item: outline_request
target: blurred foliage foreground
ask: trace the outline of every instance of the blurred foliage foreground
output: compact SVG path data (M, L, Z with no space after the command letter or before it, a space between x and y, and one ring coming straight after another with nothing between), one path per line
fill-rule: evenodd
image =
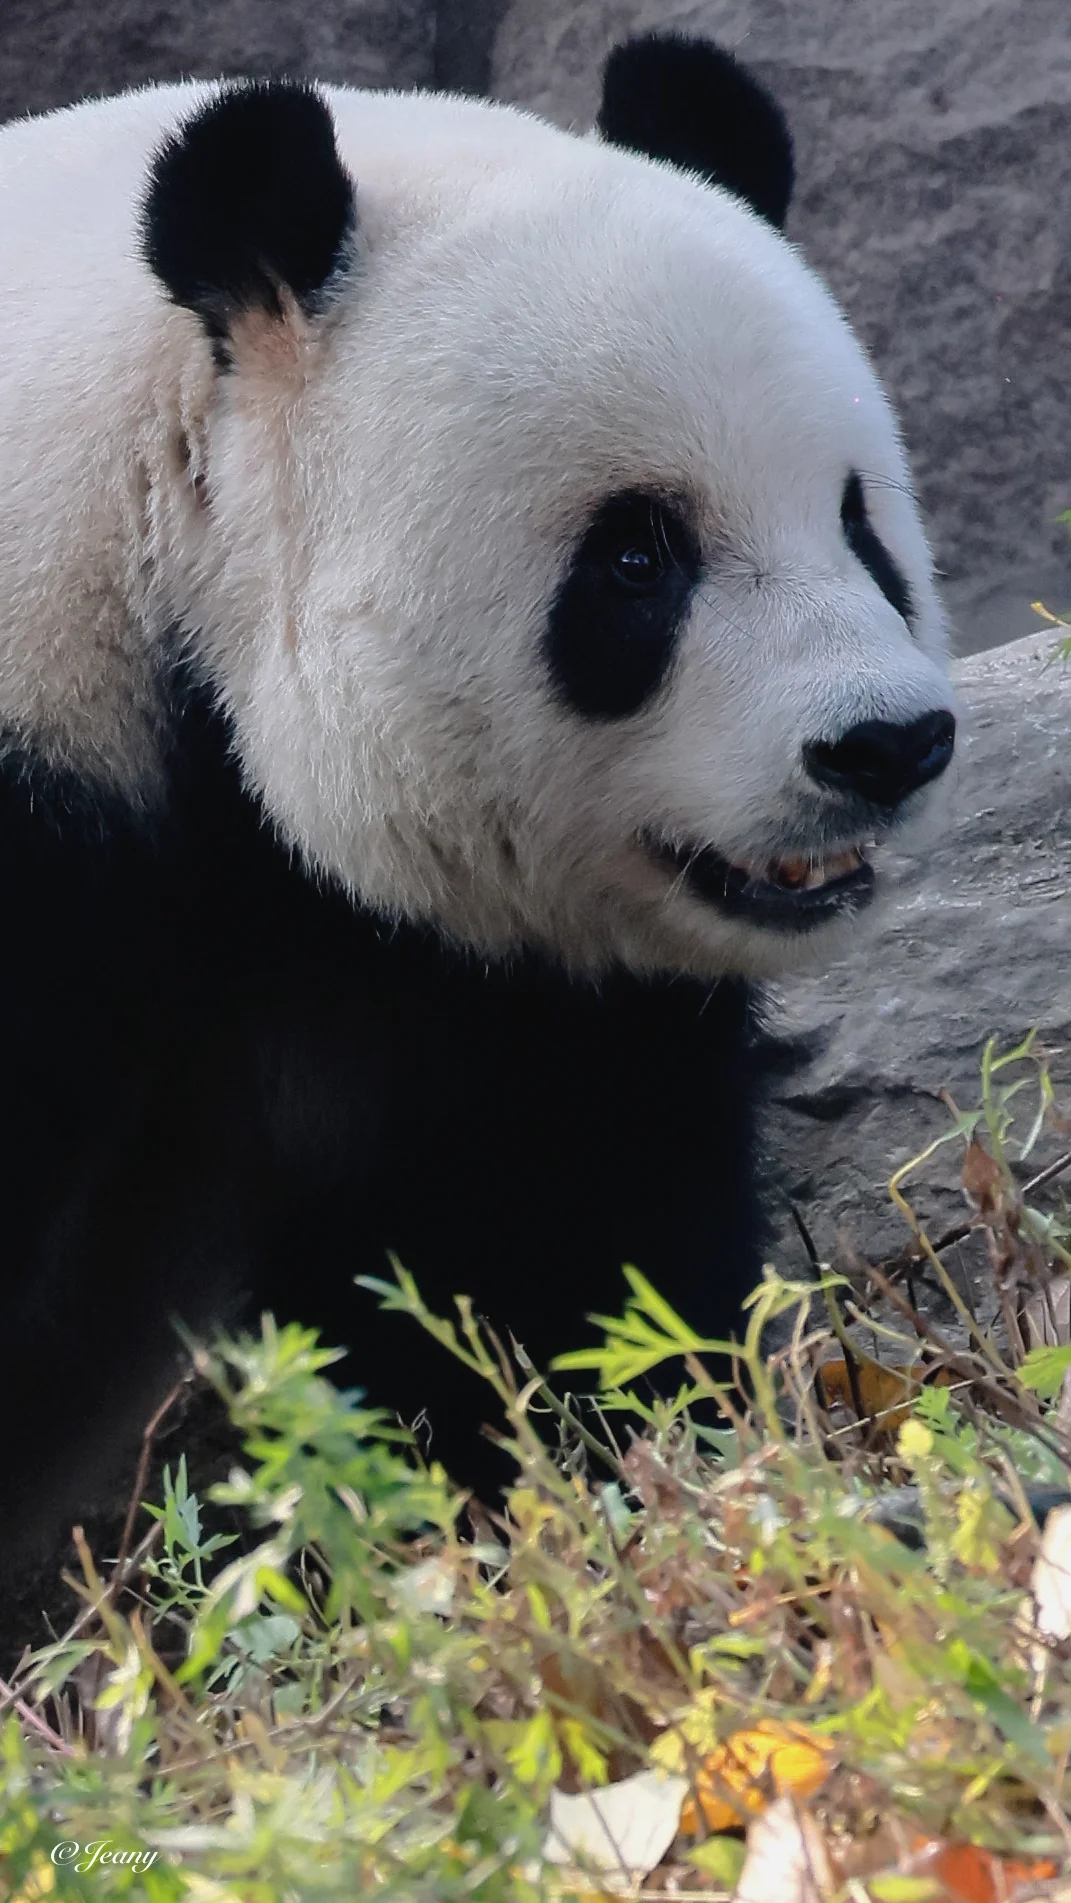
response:
M624 1316L599 1319L604 1346L560 1359L557 1376L581 1369L601 1399L582 1407L479 1325L462 1299L452 1320L431 1315L404 1269L378 1292L485 1378L517 1469L502 1515L471 1509L436 1465L421 1465L404 1433L324 1378L333 1355L296 1326L200 1352L199 1371L227 1400L245 1462L202 1504L178 1465L140 1543L100 1568L77 1532L84 1606L69 1634L24 1661L0 1694L0 1895L5 1899L138 1899L140 1903L311 1903L342 1898L529 1903L548 1897L735 1896L743 1903L971 1903L1071 1895L1071 1507L1062 1504L1071 1449L1068 1216L1058 1188L1071 1154L1029 1174L1029 1153L1062 1131L1043 1054L1030 1041L1003 1058L987 1050L978 1111L953 1111L947 1140L962 1145L968 1213L961 1231L933 1243L914 1215L902 1169L890 1186L909 1223L903 1256L872 1270L873 1288L819 1266L815 1282L791 1286L770 1272L752 1300L735 1386L715 1387L703 1357L727 1345L703 1341L631 1270ZM989 1251L993 1318L986 1326L946 1264L963 1235ZM652 1402L644 1378L671 1357L682 1373L677 1400ZM942 1293L953 1327L944 1335L915 1303L922 1282ZM711 1430L690 1419L690 1404L715 1389L725 1424ZM221 1505L249 1529L242 1541L208 1528ZM780 1317L782 1347L764 1354L763 1329Z

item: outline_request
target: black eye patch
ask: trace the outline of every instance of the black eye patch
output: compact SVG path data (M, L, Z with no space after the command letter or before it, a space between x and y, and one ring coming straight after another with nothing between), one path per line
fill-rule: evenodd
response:
M545 638L545 656L555 693L570 709L591 720L615 720L640 712L666 681L701 568L699 544L679 505L641 492L626 492L608 499L598 510L575 548L551 608Z
M869 574L890 604L904 620L910 622L913 611L912 597L906 580L878 535L869 518L862 482L858 473L852 470L845 483L841 503L841 523L848 546Z

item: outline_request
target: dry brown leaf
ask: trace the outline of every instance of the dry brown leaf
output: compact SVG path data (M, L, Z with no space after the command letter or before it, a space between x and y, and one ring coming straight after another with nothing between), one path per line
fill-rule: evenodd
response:
M1071 1638L1071 1504L1053 1508L1048 1514L1031 1582L1035 1605L1036 1629L1043 1638L1060 1641Z
M1003 1204L1004 1183L1000 1170L993 1158L977 1140L972 1140L968 1145L965 1153L962 1174L962 1181L964 1189L983 1217L988 1218L998 1214Z
M600 1887L610 1894L625 1894L658 1866L678 1833L682 1801L688 1789L686 1779L651 1770L636 1773L618 1783L573 1795L555 1789L550 1799L550 1827L543 1848L544 1860L581 1873L577 1879L580 1890L591 1890L590 1873L597 1873Z
M1052 1279L1044 1288L1036 1290L1022 1306L1019 1318L1027 1347L1043 1345L1066 1345L1071 1338L1071 1278L1060 1276Z
M458 1565L445 1555L436 1555L406 1569L400 1573L395 1582L395 1592L405 1608L414 1613L432 1613L446 1617L452 1611L458 1576Z
M782 1797L749 1827L746 1858L733 1903L822 1903L834 1890L833 1876L818 1827L806 1813L800 1812L791 1797Z

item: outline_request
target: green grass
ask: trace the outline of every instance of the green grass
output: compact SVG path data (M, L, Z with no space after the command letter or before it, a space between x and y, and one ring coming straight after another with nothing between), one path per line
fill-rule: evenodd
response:
M200 1375L225 1397L245 1452L240 1469L201 1503L178 1465L131 1559L111 1575L82 1547L84 1610L71 1633L26 1663L0 1702L0 1892L5 1898L276 1903L362 1898L519 1903L600 1890L543 1863L551 1791L597 1790L658 1762L739 1814L708 1831L701 1803L669 1850L659 1879L711 1897L739 1866L749 1807L718 1748L761 1724L793 1727L829 1768L821 1789L801 1799L828 1854L832 1898L942 1896L917 1863L919 1842L984 1845L1024 1860L1067 1860L1071 1689L1066 1643L1042 1642L1025 1609L1039 1542L1023 1487L1064 1484L1069 1448L1061 1396L1071 1348L1025 1349L1017 1290L1066 1271L1069 1232L1053 1169L1024 1197L1024 1163L1055 1116L1045 1059L1031 1040L1005 1057L987 1051L978 1110L953 1116L978 1226L998 1259L1011 1334L984 1331L968 1308L953 1344L900 1300L870 1320L892 1361L918 1377L867 1420L873 1365L860 1347L858 1299L839 1275L791 1286L770 1272L753 1300L721 1431L699 1430L688 1414L696 1392L712 1389L703 1343L638 1274L629 1271L622 1316L602 1318L602 1349L561 1357L554 1389L479 1329L463 1301L453 1317L431 1315L403 1268L379 1293L483 1376L503 1415L517 1476L505 1519L470 1522L445 1473L421 1465L403 1435L325 1378L333 1357L307 1330L275 1327L199 1354ZM913 1224L905 1170L893 1182L908 1214L914 1264L943 1286L946 1250ZM832 1356L846 1357L858 1409L832 1406L815 1370ZM891 1495L922 1528L923 1545L904 1544L876 1516ZM663 1361L681 1371L676 1401L650 1403L642 1378ZM576 1370L598 1381L601 1407L577 1409L561 1382ZM793 1318L786 1347L764 1355L763 1328L772 1318ZM229 1549L213 1515L222 1505L248 1532ZM566 1447L565 1462L550 1458L542 1434Z

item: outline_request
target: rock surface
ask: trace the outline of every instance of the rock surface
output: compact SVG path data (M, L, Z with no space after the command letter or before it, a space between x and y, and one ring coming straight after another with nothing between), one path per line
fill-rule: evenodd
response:
M796 135L800 183L789 230L844 303L900 410L963 652L1034 629L1029 603L1039 595L1058 611L1071 605L1071 539L1054 518L1071 503L1071 44L1066 0L851 0L540 0L513 0L496 37L492 85L497 97L529 104L564 124L590 126L596 105L600 64L611 44L631 32L658 27L710 34L749 61L786 105Z
M824 974L792 983L784 996L784 1026L811 1054L801 1071L784 1087L774 1115L771 1149L824 1257L832 1250L840 1229L873 1260L893 1252L908 1236L884 1189L891 1172L949 1127L949 1113L937 1094L946 1086L962 1109L978 1103L981 1053L988 1036L1007 1050L1032 1029L1055 1055L1051 1072L1064 1108L1071 1107L1071 667L1045 669L1052 643L1035 637L957 664L962 723L947 825L928 849L894 862L895 891L849 957ZM965 1215L957 1181L962 1152L957 1144L940 1151L921 1175L920 1212L942 1229ZM801 1244L786 1216L774 1254L778 1264L796 1274L805 1266Z
M150 0L0 0L0 118L41 111L147 82L222 75L287 73L367 86L416 86L434 83L435 0L336 0L314 6L283 0L188 0L158 5Z
M151 4L151 0L99 0L91 7L83 0L0 0L0 119L69 104L87 95L111 93L138 84L195 75L291 73L368 87L428 87L478 93L488 90L492 41L507 0L327 0L313 8L295 0L172 0L172 4Z

